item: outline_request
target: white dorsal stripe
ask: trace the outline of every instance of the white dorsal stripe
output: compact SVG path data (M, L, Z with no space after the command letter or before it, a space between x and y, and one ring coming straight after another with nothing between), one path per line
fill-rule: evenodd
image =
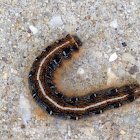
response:
M135 93L140 92L140 89L139 89L134 92Z
M82 108L78 107L80 108L74 107L75 108L69 107L64 107L60 105L48 96L46 94L42 85L39 76L40 78L41 69L44 63L49 56L54 53L60 48L61 48L66 45L70 43L70 41L68 41L63 44L57 47L52 51L44 58L43 59L40 63L39 68L37 74L37 80L41 91L45 97L47 99L53 104L57 107L63 110L79 111L83 111L87 109L99 106L105 103L107 103L113 101L119 100L124 98L128 96L128 94L124 95L120 97L116 97L111 99L107 99L103 101L87 106Z

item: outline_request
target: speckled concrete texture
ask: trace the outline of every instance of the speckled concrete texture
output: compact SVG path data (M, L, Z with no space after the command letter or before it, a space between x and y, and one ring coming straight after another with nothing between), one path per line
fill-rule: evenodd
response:
M115 140L138 140L140 137L140 99L135 100L133 103L125 105L120 108L107 111L101 114L82 119L77 121L69 120L65 120L60 118L56 118L44 113L32 99L28 86L28 75L31 67L34 60L41 52L45 47L54 41L65 36L67 33L78 35L82 42L83 42L82 51L78 58L74 60L70 66L64 67L59 76L60 81L59 85L63 91L83 93L95 90L102 89L108 87L136 81L140 83L140 0L116 0L112 1L108 0L66 0L31 0L33 1L25 0L7 0L5 1L0 1L0 88L0 140L45 140Z

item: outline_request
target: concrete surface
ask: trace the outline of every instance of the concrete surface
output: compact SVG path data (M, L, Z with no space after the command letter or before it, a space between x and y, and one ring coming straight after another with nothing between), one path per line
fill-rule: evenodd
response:
M140 0L117 0L113 1L105 0L67 0L37 0L28 1L22 0L7 0L5 1L0 1L0 88L0 140L24 140L28 139L33 140L42 140L46 139L53 140L138 140L140 137L140 99L138 99L132 103L117 109L107 111L102 114L85 118L79 121L65 120L59 118L55 118L43 113L32 99L28 86L28 75L32 64L34 60L41 52L44 48L52 42L64 36L68 33L79 35L83 43L82 52L77 60L72 61L72 67L68 66L62 71L60 81L60 86L64 85L63 90L72 92L91 91L97 89L101 89L112 85L116 85L132 81L136 81L140 83ZM85 72L80 73L81 70Z

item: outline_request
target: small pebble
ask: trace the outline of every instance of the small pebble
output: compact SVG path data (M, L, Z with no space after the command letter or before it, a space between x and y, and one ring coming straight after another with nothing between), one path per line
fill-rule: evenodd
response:
M7 79L8 75L8 73L4 73L3 78L6 79Z
M31 30L29 28L27 32L29 33L27 34L31 34Z
M115 69L118 69L118 66L117 65L113 65L114 70Z
M105 53L104 52L104 57L108 59L110 57Z
M124 41L122 44L123 47L126 47L127 45Z
M126 132L123 130L121 130L120 133L120 135L124 135Z
M11 40L10 42L9 40L8 45L11 46L12 44Z
M2 57L2 62L3 60L6 64L7 62L8 61L6 57Z
M27 99L21 92L19 99L19 114L20 114L23 121L25 125L26 125L29 120L30 120L32 116L31 109L31 105L29 99Z
M11 67L11 72L15 74L19 73L18 72L18 71L12 68Z
M117 19L114 19L110 24L111 27L116 29L117 27L118 29L118 24Z
M100 52L96 52L95 54L97 58L101 58L102 57L102 53Z
M136 65L132 67L131 67L129 71L130 74L134 74L139 71L138 67Z
M71 130L69 125L68 127L68 135L70 138L71 134Z
M18 51L16 50L18 49L14 48L12 50L14 53Z
M22 123L21 128L24 129L25 127L24 123L23 125Z
M28 32L27 37L29 37L30 39L31 35L30 32L29 34Z
M84 74L84 69L83 68L79 68L77 71L77 74L81 74L80 75Z
M15 115L14 117L11 118L11 122L13 123L16 122L17 119Z
M130 76L134 79L136 79L136 75L134 74Z
M109 59L109 62L111 62L117 59L118 57L116 53L116 52L112 54Z
M133 63L131 64L135 64L136 61L134 57L129 53L124 53L122 56L122 60L128 62Z
M97 36L101 39L102 39L106 36L102 33Z
M16 22L14 26L17 27L19 26L19 23Z
M43 20L40 22L43 24L46 22Z
M38 14L38 10L36 10L33 12L37 15Z
M5 111L6 111L6 108L4 107L0 110Z
M96 23L96 21L95 20L91 20L93 25L97 24Z
M39 30L35 27L31 25L30 24L29 28L33 34L36 34L38 31Z
M63 23L63 22L60 15L58 14L54 15L53 15L51 20L50 21L49 25L53 27L58 27L62 25Z

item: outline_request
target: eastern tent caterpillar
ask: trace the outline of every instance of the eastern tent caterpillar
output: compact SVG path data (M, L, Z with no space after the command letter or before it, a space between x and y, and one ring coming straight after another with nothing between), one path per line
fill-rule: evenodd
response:
M76 36L67 35L66 37L62 39L57 41L42 51L41 55L36 58L32 66L31 70L29 74L29 86L33 97L40 107L51 115L62 116L72 119L76 120L85 116L93 114L98 114L111 107L119 107L127 102L132 102L136 97L137 99L140 95L140 85L136 84L126 85L122 87L118 88L116 87L112 88L108 88L108 89L95 92L92 92L86 95L82 96L68 97L64 94L57 90L57 87L53 81L53 75L55 71L56 71L59 66L60 68L63 61L63 60L70 59L72 55L72 53L78 52L79 48L82 44L78 37Z

